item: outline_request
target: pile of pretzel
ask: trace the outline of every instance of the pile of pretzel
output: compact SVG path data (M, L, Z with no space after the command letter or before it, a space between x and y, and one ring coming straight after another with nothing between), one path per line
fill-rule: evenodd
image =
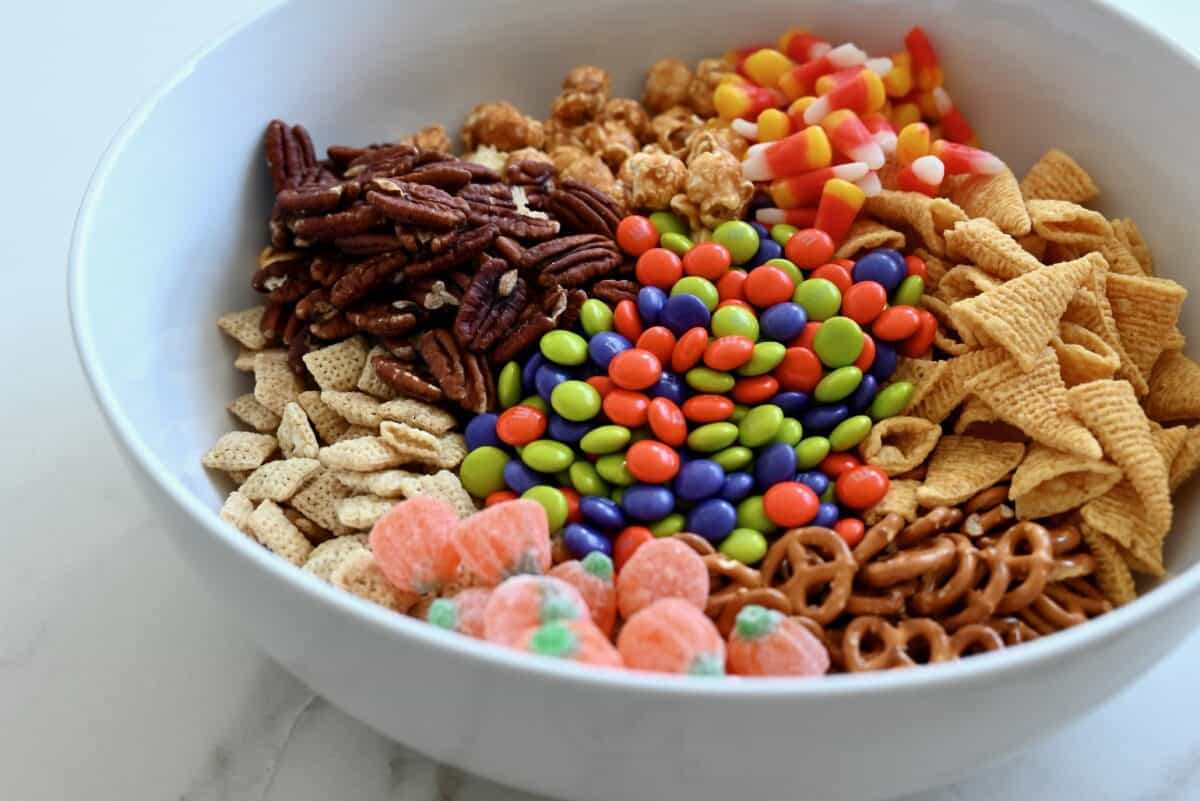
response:
M853 549L832 530L816 527L791 529L775 540L757 570L723 555L696 534L675 535L702 554L713 580L706 610L726 636L743 606L756 603L797 618L827 645L835 670L857 672L935 663L1014 645L1085 622L1113 608L1092 580L1096 565L1074 524L1049 528L1032 521L1018 521L1006 502L1008 486L996 486L983 491L960 507L937 507L910 523L890 513L873 525Z

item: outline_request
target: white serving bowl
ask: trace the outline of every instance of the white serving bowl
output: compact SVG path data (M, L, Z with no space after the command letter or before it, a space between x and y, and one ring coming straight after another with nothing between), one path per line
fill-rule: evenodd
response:
M248 385L231 367L233 348L214 329L217 314L255 302L247 280L265 235L270 190L259 143L271 117L307 124L319 146L388 140L435 121L455 125L476 102L506 97L537 116L543 114L569 66L595 62L613 71L616 94L638 96L643 69L671 54L692 60L802 25L882 54L894 51L910 24L923 24L939 49L954 97L991 147L1020 172L1052 144L1070 151L1098 178L1109 213L1135 217L1153 246L1163 274L1188 283L1195 252L1191 209L1200 207L1200 185L1180 156L1194 151L1196 61L1114 10L1084 0L960 2L726 2L654 3L643 0L417 4L370 0L338 4L301 0L268 12L198 55L127 123L101 161L80 211L70 258L70 299L78 348L96 395L169 534L246 630L271 656L348 713L431 757L510 785L577 801L879 799L947 782L1057 729L1127 685L1179 642L1200 610L1200 539L1196 503L1182 502L1168 555L1171 577L1138 601L1087 625L1001 653L905 672L805 680L711 681L581 669L460 638L353 598L284 563L217 518L224 488L200 467L200 455L232 423L222 407ZM1185 310L1185 332L1200 334L1200 306Z

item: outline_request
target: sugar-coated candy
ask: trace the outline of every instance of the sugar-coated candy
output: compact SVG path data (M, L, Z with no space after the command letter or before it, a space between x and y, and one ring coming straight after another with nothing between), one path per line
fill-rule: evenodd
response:
M459 522L458 515L450 504L440 499L428 496L418 496L396 504L375 522L368 537L377 564L390 583L405 592L424 593L435 591L454 578L461 559L452 535Z
M546 513L548 528L552 533L560 530L566 523L570 514L569 504L563 492L557 488L544 484L539 484L526 490L520 497L537 502L542 506Z
M707 601L709 586L708 570L703 560L692 548L674 539L665 538L643 543L633 554L619 571L617 580L618 602L621 615L627 620L635 613L661 598L680 598L702 612Z
M635 273L638 281L645 287L653 287L666 291L683 275L683 265L680 256L664 248L653 248L639 255L635 267Z
M538 369L535 378L535 385L538 395L544 402L548 403L554 388L559 384L572 378L572 373L568 369L552 363L546 363Z
M683 379L674 371L667 369L663 369L657 380L646 391L647 395L653 399L663 398L669 400L677 405L684 401L688 393Z
M641 322L636 303L632 300L627 298L618 302L613 313L613 320L614 330L630 342L636 341L640 336L644 328Z
M801 306L791 301L790 296L787 300L770 306L763 311L759 317L759 322L762 336L781 342L787 342L801 332L807 322L807 315Z
M550 572L549 576L562 580L576 589L587 604L593 623L606 635L611 635L616 618L617 611L613 561L607 556L596 551L587 555L581 560L570 560L555 566Z
M427 621L438 627L476 638L484 638L484 611L492 593L490 588L467 588L448 598L437 598L431 603L426 615Z
M931 154L941 160L944 165L946 174L951 175L971 174L976 175L995 175L1006 170L1004 162L989 152L963 144L940 139L932 143Z
M872 465L859 465L839 474L836 483L837 500L851 509L866 509L878 503L887 493L890 483L887 474L881 469Z
M654 325L644 331L635 344L637 348L650 351L664 364L668 363L677 341L676 335L663 325Z
M890 343L874 340L875 357L870 367L870 374L882 383L887 380L895 373L898 363L898 355L895 347Z
M744 528L735 528L720 544L718 550L724 555L748 565L758 563L766 554L768 547L768 541L762 533L752 529Z
M626 462L631 474L639 481L654 484L659 484L667 482L674 478L680 469L680 459L675 449L663 443L649 439L633 443L626 452Z
M816 35L799 28L793 28L781 35L778 41L779 49L794 61L803 63L818 58L831 50L832 46L829 42Z
M638 215L629 215L622 219L618 224L616 232L617 244L628 254L636 257L654 247L660 235L648 218Z
M816 81L821 77L838 70L865 64L868 58L866 53L851 43L846 43L830 49L794 67L779 77L779 87L790 101L814 92Z
M596 298L590 298L582 304L580 311L580 324L586 334L590 337L602 331L612 330L613 324L613 311L608 305Z
M518 575L505 580L492 590L484 609L483 620L484 639L503 644L512 644L520 633L528 628L559 620L590 619L590 613L584 598L575 587L560 578L540 575Z
M727 81L718 85L713 95L713 103L721 118L727 120L757 116L763 110L781 105L784 101L783 95L777 89L761 87L750 83L741 83L734 81Z
M759 238L757 233L750 223L739 220L727 220L716 227L713 232L713 240L724 247L729 252L733 264L743 264L753 257L757 251L759 243Z
M902 355L912 358L923 357L933 344L938 328L938 320L927 310L922 308L919 312L920 321L916 330L910 337L899 345L898 350Z
M809 676L822 675L828 671L830 664L828 651L818 638L802 625L775 610L751 604L739 611L729 638L727 662L731 674L747 676Z
M897 188L903 191L919 192L932 197L936 196L940 190L946 173L945 166L941 159L934 155L924 155L916 159L910 164L904 167L897 173L896 180Z
M518 499L485 509L448 527L454 546L464 565L473 573L488 583L495 584L509 576L524 573L542 573L550 567L551 551L548 522L545 511L537 502L525 499Z
M688 603L675 598L662 598L627 619L617 639L617 647L626 667L637 670L703 676L719 676L724 674L725 658L725 644L712 621L701 611Z
M621 656L605 634L598 629L590 620L572 620L568 621L557 621L528 629L518 635L512 647L534 654L603 667L619 668L623 666Z
M873 402L878 391L878 381L872 375L863 375L858 386L846 401L852 415L862 414L868 410Z
M608 365L609 376L621 388L632 390L640 390L648 388L658 380L662 371L662 364L653 353L643 349L633 348L617 353Z
M578 421L569 420L558 414L550 414L547 426L547 434L549 438L570 445L576 445L586 433L594 427L594 423L589 419Z

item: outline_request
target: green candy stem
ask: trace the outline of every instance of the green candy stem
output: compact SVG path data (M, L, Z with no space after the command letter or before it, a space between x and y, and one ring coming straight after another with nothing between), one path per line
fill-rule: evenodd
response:
M737 615L735 619L735 632L737 637L743 640L755 640L766 636L773 632L783 616L778 612L759 605L747 605Z
M613 562L608 556L598 551L592 551L585 556L581 562L581 565L586 572L604 581L608 581L612 578L614 570Z
M427 622L437 627L452 631L457 631L457 603L450 598L437 598L431 604L427 613Z
M568 626L561 622L557 621L540 626L531 637L529 643L530 652L541 655L558 658L571 658L578 651L579 645L578 639Z
M701 677L718 677L725 675L724 663L720 656L713 654L702 654L695 657L688 671L689 675Z

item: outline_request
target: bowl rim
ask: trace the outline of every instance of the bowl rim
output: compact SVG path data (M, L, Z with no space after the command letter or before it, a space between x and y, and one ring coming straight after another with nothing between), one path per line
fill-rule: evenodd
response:
M281 13L288 3L282 0L232 25L189 58L131 114L110 141L93 172L77 213L68 254L67 289L72 335L87 381L118 443L165 494L197 524L237 558L250 560L262 574L366 624L375 636L412 638L447 657L474 660L480 668L501 669L576 686L670 695L767 699L879 694L979 681L1001 673L1034 668L1062 657L1082 658L1082 651L1121 634L1200 591L1200 562L1165 581L1152 591L1130 603L1087 623L1011 648L911 670L829 675L817 678L743 678L728 676L710 683L687 677L604 668L581 669L577 664L531 655L449 632L348 594L278 558L219 517L218 511L189 491L147 447L135 424L121 407L93 340L91 314L87 304L88 252L96 206L131 139L160 103L191 75L198 65L232 40ZM1077 6L1113 18L1113 23L1136 29L1200 72L1200 59L1174 40L1108 0L1069 0Z

